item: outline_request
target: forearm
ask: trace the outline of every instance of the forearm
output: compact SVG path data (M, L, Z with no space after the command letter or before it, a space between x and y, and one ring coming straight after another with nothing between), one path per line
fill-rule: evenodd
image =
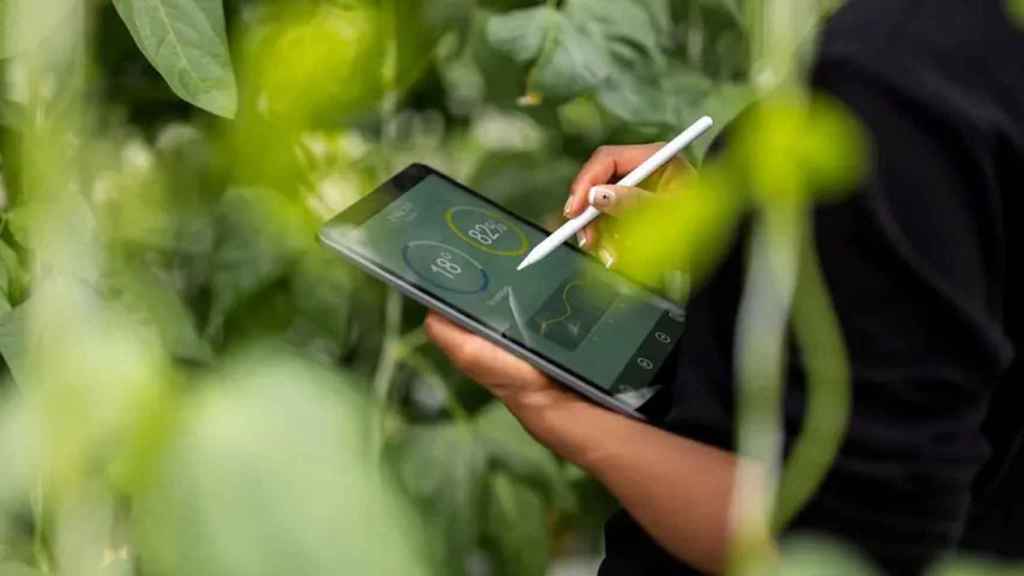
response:
M603 409L581 400L550 403L543 407L509 404L512 410L535 437L561 456L587 470L600 480L640 524L669 552L696 568L709 572L719 572L724 568L729 544L729 514L733 482L738 460L730 453L681 437Z

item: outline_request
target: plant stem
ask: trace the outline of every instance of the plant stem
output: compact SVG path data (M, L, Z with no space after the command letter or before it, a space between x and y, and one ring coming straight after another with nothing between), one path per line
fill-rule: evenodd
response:
M383 446L387 411L391 385L397 366L398 353L400 346L402 318L403 314L403 300L401 295L397 290L388 289L385 307L384 332L381 354L375 371L373 385L374 415L371 433L371 437L374 453L379 454Z
M804 235L800 274L794 306L793 325L806 376L807 402L800 434L794 442L780 482L776 510L773 520L773 528L777 533L794 517L820 486L837 454L844 438L848 422L851 391L849 362L839 323L826 285L821 273L813 235L809 233Z
M789 314L795 289L805 211L801 207L781 205L764 208L756 217L751 242L747 276L737 321L735 350L738 386L737 407L737 427L738 449L741 460L735 484L732 509L737 532L730 572L744 574L749 568L770 566L773 546L769 528L783 450L782 394L786 362L785 346Z

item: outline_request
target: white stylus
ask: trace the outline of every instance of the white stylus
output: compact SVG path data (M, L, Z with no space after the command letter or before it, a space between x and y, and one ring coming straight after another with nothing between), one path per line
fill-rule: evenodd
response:
M703 116L618 182L619 186L636 186L655 172L713 126L713 119L708 116ZM517 270L522 270L544 258L596 219L602 212L593 206L589 206L582 214L568 221L535 247L518 266Z

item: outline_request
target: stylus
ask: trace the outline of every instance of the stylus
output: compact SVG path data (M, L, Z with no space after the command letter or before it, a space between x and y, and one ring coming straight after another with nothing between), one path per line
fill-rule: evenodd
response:
M712 117L703 116L618 182L619 186L636 186L655 172L713 126ZM522 270L542 260L558 247L571 238L601 215L601 211L591 205L582 214L568 221L542 241L526 256L516 270Z

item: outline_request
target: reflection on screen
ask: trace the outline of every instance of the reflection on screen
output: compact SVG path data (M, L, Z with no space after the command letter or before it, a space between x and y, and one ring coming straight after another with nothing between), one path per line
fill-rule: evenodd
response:
M519 342L580 377L595 384L630 405L637 406L653 393L652 380L682 331L683 317L678 311L607 272L591 259L566 247L556 251L541 262L521 272L515 268L529 250L545 236L438 176L429 176L364 223L355 235L360 250L409 282L486 323L506 337Z

